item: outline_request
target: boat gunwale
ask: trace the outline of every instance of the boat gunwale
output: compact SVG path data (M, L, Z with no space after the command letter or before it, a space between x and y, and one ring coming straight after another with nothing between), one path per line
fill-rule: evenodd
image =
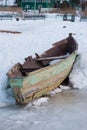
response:
M18 78L14 77L8 77L8 79L19 79L23 80L30 76L30 75L34 75L33 74L38 72L43 71L50 68L55 66L58 65L62 64L63 62L69 59L72 55L76 54L77 50L76 50L70 54L66 59L63 59L57 62L52 65L49 65L47 66L34 71L30 72L29 73L27 76L17 77Z

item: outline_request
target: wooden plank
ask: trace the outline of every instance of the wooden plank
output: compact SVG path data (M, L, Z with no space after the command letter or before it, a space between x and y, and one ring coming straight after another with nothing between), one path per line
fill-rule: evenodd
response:
M15 31L4 30L0 30L1 33L8 33L17 34L21 34L21 32Z
M31 72L42 68L40 67L36 68L21 68L20 71L23 72Z
M46 60L50 60L61 59L65 59L69 56L68 55L64 55L64 56L52 57L45 57L36 59L37 61Z

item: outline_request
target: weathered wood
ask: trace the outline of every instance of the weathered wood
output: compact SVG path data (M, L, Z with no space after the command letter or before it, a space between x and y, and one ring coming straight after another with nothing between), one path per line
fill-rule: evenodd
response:
M17 34L21 34L21 32L15 31L4 30L0 30L1 33L8 33Z
M40 67L38 68L30 68L26 69L25 67L25 69L21 68L20 71L23 72L31 72L36 70L41 69Z
M23 104L27 103L32 100L36 98L40 97L47 94L49 92L58 87L67 76L69 73L72 67L72 64L61 73L56 75L52 78L48 79L50 80L46 79L48 80L43 80L43 82L38 82L38 84L36 84L29 86L27 86L27 88L25 83L22 84L24 84L23 88L18 89L21 90L20 96L19 94L17 95L15 95L17 99L18 102L19 100L19 103ZM26 79L27 82L30 82L28 81L30 80ZM46 77L46 74L45 75Z
M34 57L33 59L32 56L28 56L30 57L25 58L25 61L23 65L22 64L23 69L32 69L37 68L35 69L39 68L44 67L36 61Z
M19 63L18 63L14 65L12 69L7 72L7 76L10 77L14 78L18 77L22 77L22 74L20 70L22 67L23 66Z
M35 59L38 61L47 60L52 60L61 59L65 59L69 56L67 55L63 56L53 57L47 57Z
M26 58L25 57L25 61L22 65L20 64L15 65L11 70L11 73L8 72L8 78L10 86L13 88L15 94L15 98L17 102L21 104L25 104L31 101L36 98L40 97L47 94L49 92L59 86L69 74L71 70L76 57L77 47L78 49L77 43L74 39L70 33L69 37L64 40L54 43L54 46L40 55L36 54L36 58L33 58L30 56ZM59 61L52 65L48 65L50 62L51 61L57 59L63 59ZM22 74L21 77L17 74ZM69 55L66 54L70 53L69 54Z

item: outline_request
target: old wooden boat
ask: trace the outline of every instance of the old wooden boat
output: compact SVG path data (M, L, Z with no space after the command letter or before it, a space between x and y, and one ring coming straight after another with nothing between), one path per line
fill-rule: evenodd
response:
M32 58L32 56L25 58L25 62L22 64L18 63L9 71L7 73L9 83L12 88L14 92L17 103L22 104L26 104L33 100L34 99L42 96L45 95L51 91L59 86L69 74L71 70L75 60L77 53L77 47L78 49L77 43L73 37L72 38L72 34L68 34L70 35L66 38L53 44L53 47L43 53L44 54L38 55L37 53L35 58ZM51 62L56 61L53 63Z

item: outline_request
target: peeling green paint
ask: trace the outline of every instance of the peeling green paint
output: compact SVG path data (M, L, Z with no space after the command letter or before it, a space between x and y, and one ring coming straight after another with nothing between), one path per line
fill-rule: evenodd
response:
M28 86L29 87L39 82L44 81L48 79L48 80L53 77L61 73L62 72L71 65L72 65L75 59L76 55L75 51L72 55L71 55L66 59L62 60L62 61L50 66L42 68L42 69L35 71L30 73L29 76L21 78L9 78L9 83L11 87L15 87L16 86L20 88L22 88L24 86Z

